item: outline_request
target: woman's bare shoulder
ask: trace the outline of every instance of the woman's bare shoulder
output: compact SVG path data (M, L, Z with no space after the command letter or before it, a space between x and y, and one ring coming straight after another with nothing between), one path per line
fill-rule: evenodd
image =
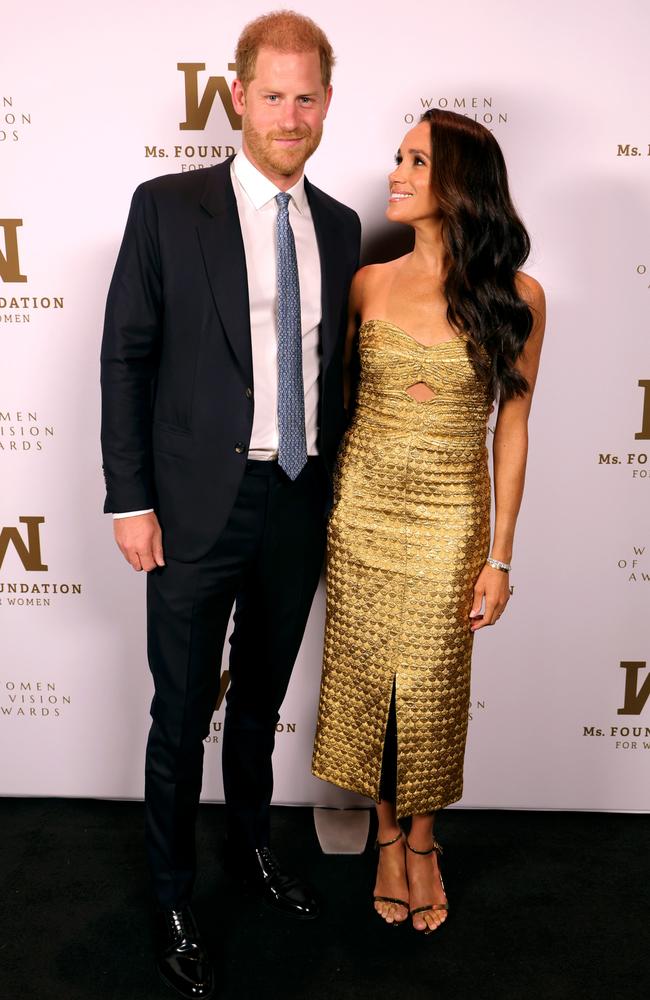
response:
M382 276L386 275L394 264L394 260L386 263L382 263L368 264L360 268L356 273L354 277L355 282L362 284L371 283L377 280L381 280Z
M531 308L537 312L544 312L545 308L545 295L543 287L535 278L528 274L520 271L515 276L515 280L517 291L520 296Z
M355 274L352 287L355 294L362 295L370 291L385 281L396 269L402 258L397 259L382 263L369 264L362 267Z

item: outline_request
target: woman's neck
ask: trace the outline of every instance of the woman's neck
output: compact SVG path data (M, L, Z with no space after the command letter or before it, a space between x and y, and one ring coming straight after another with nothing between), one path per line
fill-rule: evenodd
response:
M411 266L416 270L420 270L432 275L442 278L445 267L446 252L443 242L440 222L428 220L424 223L414 225L415 235L415 242L411 257Z

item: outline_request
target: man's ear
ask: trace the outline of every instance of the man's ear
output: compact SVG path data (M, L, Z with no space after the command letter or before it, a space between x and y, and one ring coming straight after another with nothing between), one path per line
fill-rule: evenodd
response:
M323 118L325 118L329 110L330 105L332 97L333 91L332 85L330 84L327 89L325 96L324 111Z
M232 84L231 91L234 108L238 115L242 115L245 109L245 101L246 95L244 86L239 79L235 79Z

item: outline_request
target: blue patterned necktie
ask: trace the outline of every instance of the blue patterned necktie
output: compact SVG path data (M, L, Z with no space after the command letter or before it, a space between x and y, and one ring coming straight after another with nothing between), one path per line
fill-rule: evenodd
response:
M283 191L276 196L278 207L276 227L276 249L278 300L277 323L278 353L278 420L279 436L278 463L291 480L295 480L307 462L302 354L301 309L298 270L294 237L289 219L288 206L291 196Z

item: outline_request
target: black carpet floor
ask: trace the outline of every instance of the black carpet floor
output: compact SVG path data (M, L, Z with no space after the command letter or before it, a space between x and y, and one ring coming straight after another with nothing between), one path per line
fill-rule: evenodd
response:
M646 1000L650 995L650 816L604 814L450 810L440 816L437 833L445 848L442 866L451 910L446 926L426 938L408 928L389 929L374 915L370 902L375 855L370 847L362 857L322 856L318 846L310 809L273 809L275 852L297 872L308 877L325 901L321 919L303 925L273 912L229 882L220 865L224 821L222 806L202 806L197 830L201 870L193 907L217 967L220 1000L431 1000L438 997L448 1000ZM0 996L5 1000L32 997L42 1000L171 1000L174 994L158 981L152 960L148 884L143 855L141 804L98 801L0 798Z

